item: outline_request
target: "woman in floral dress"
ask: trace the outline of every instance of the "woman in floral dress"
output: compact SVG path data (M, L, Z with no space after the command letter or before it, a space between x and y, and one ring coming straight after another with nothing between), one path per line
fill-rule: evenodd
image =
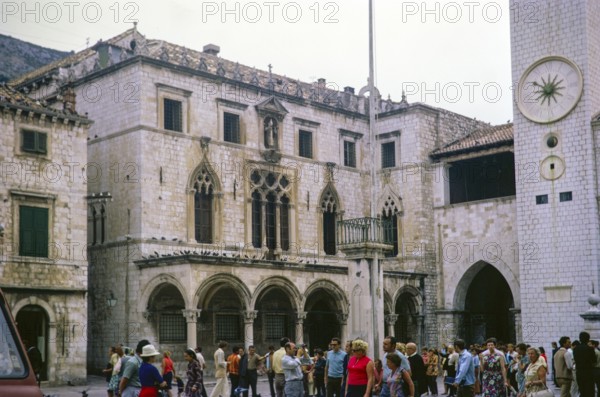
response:
M496 345L496 338L489 338L486 343L488 350L481 354L480 359L480 367L482 375L482 392L484 397L497 397L505 394L505 387L507 384L507 376L504 355L499 351L495 349Z

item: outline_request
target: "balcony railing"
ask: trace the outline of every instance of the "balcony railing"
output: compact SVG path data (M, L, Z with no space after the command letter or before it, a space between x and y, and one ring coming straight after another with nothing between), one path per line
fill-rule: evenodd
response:
M378 218L363 217L365 218L358 218L338 221L338 243L341 249L348 246L355 247L359 245L382 245L382 249L393 249L393 226L391 221Z

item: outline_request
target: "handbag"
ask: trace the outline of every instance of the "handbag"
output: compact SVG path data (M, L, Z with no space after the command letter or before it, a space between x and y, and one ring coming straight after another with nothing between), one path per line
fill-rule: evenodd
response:
M529 397L555 397L553 392L549 389L548 389L546 385L546 389L535 392L530 393L526 393L526 396Z

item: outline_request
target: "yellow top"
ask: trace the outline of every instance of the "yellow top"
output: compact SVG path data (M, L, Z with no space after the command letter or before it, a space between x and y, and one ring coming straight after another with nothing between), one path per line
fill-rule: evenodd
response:
M282 361L282 360L286 353L284 347L281 347L280 349L274 352L272 362L272 368L276 375L277 374L283 374Z

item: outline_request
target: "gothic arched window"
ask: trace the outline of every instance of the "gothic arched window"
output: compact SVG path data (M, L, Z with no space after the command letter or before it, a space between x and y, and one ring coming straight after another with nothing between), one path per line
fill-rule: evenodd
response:
M327 255L333 255L337 254L336 237L337 206L338 208L337 201L334 194L330 189L323 196L321 203L321 209L323 213L323 219L322 224L323 244L324 250Z
M213 189L213 182L208 170L204 168L198 176L194 185L194 202L195 240L200 243L213 243L213 204L214 200Z
M258 191L254 191L252 195L252 241L253 247L258 248L262 247L262 242L261 238L262 232L262 211L261 196Z
M384 229L384 238L386 242L392 243L394 250L386 252L385 256L388 257L397 256L399 251L398 242L398 218L397 220L398 209L394 199L389 195L384 202L382 214L382 220L386 221Z

